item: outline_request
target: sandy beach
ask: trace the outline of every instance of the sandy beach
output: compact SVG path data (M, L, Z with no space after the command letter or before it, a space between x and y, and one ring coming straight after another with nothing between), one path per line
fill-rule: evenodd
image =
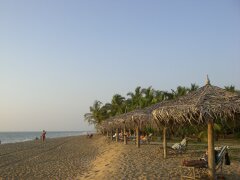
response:
M180 171L180 165L184 159L198 159L204 152L204 147L192 147L194 148L189 147L189 150L185 153L181 155L174 155L172 154L166 159L163 158L163 153L161 148L161 145L157 144L143 145L139 148L136 148L135 144L131 143L127 145L120 143L112 142L109 140L110 144L106 148L104 152L101 156L97 157L93 164L92 169L84 174L78 177L78 179L85 179L89 180L100 179L141 179L145 180L160 179L167 179L165 180L175 179L177 180L181 178ZM223 166L223 170L222 175L227 179L231 180L240 178L240 161L233 160L230 166ZM234 152L234 157L239 157L240 151L238 150ZM204 176L203 179L207 179Z
M10 144L6 144L0 145L0 177L3 179L9 178L32 179L72 179L86 170L90 166L90 162L94 160L99 152L98 149L101 142L97 143L97 138L93 139L88 139L84 136L79 136L75 137L68 137L64 138L48 139L44 144L40 141L33 141L18 143Z
M170 155L167 159L163 159L162 152L159 145L142 145L141 148L136 148L133 143L126 145L122 143L111 142L109 139L100 135L95 135L91 140L83 136L49 139L44 144L39 141L32 141L20 143L8 144L0 145L0 179L11 179L15 178L26 179L86 179L86 180L103 179L180 179L180 166L183 159L197 159L204 149L198 148L201 150L196 151L196 147L191 149L191 145L185 154L176 156ZM223 173L226 179L240 179L240 163L238 159L236 160L232 159L230 166L223 166ZM234 156L240 156L239 150L236 150Z

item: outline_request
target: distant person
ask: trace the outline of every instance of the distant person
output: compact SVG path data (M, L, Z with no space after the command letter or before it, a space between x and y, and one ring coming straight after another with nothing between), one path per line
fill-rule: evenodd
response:
M182 165L187 166L203 167L207 167L208 165L208 149L206 149L206 151L204 155L202 155L204 156L199 159L201 160L183 160ZM214 150L215 158L215 163L217 163L219 159L218 154L219 152L216 150Z
M89 138L92 138L93 136L93 134L87 134L88 139Z
M93 136L92 132L89 136L89 138L92 138Z
M89 133L87 131L87 138L89 138Z
M46 132L47 131L43 130L42 134L41 138L42 136L42 142L44 142L46 138Z
M201 160L205 160L207 163L208 159L208 149L206 149L205 153L201 159ZM218 153L220 153L216 150L214 150L215 159L215 163L217 163L218 159Z

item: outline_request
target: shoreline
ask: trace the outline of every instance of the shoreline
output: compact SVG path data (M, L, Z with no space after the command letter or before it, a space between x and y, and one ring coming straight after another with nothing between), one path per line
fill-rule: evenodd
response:
M28 132L0 132L0 141L1 141L0 145L7 144L18 143L32 141L41 140L41 132L35 131L30 132L30 131ZM89 133L96 134L96 132L91 131L48 131L46 137L47 139L60 138L68 137L85 135L89 132ZM9 137L9 136L14 136L10 138ZM6 135L7 137L7 138L5 137ZM14 134L16 135L11 135ZM18 135L20 136L17 136ZM37 138L39 139L36 139Z

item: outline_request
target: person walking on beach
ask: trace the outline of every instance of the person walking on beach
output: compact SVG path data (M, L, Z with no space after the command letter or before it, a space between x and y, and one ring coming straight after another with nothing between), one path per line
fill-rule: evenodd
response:
M46 137L46 132L47 131L43 130L42 135L42 142L44 142Z

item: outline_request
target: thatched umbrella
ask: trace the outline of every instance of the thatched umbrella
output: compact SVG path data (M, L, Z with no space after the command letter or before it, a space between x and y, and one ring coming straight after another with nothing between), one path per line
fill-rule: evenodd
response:
M140 140L139 136L140 136L139 130L144 126L153 122L152 119L152 110L155 109L156 105L153 105L153 106L142 109L139 109L122 114L111 117L103 121L100 126L102 130L106 130L108 135L109 130L110 131L112 132L113 129L116 129L116 141L118 141L118 132L119 128L123 129L124 130L123 135L124 133L124 144L127 144L126 134L126 130L127 126L129 129L135 129L136 131L136 143L137 147L140 147Z
M106 131L107 132L107 136L109 136L109 131L111 131L113 127L114 123L113 125L113 118L109 118L107 119L102 122L101 123L99 126L102 130L104 133Z
M130 125L130 127L136 131L136 146L139 147L140 147L140 129L145 126L153 123L152 112L152 110L159 106L159 104L155 104L155 105L142 109L138 109L127 113L122 117L125 121L126 124Z
M126 129L126 123L125 114L120 114L122 115L118 115L114 117L113 116L114 122L116 125L116 141L118 141L118 129L120 126L121 130L123 127L123 134L124 140L124 144L127 144Z
M148 119L148 114L146 114L144 110L138 109L136 110L135 110L131 112L129 112L126 116L126 120L127 118L128 122L130 122L134 125L133 129L134 127L136 134L136 145L139 149L140 145L140 131L141 127L143 124L144 122L145 124Z
M208 124L208 159L209 175L212 180L215 176L214 145L213 130L213 126L215 119L220 118L226 121L230 120L234 120L236 116L240 114L240 98L239 94L230 92L215 86L210 85L209 79L205 85L197 90L179 98L175 100L165 101L156 109L152 113L155 120L166 127L168 125L175 125L179 126L179 124L192 124L196 125L206 123ZM166 149L166 139L163 147ZM164 134L166 130L164 127Z
M111 117L111 121L108 124L109 127L110 125L112 129L116 129L116 140L118 143L119 135L118 137L119 133L119 128L125 132L123 132L124 138L124 144L127 144L126 131L126 127L132 128L132 124L129 120L128 122L127 116L128 117L126 113L124 114L122 114Z

